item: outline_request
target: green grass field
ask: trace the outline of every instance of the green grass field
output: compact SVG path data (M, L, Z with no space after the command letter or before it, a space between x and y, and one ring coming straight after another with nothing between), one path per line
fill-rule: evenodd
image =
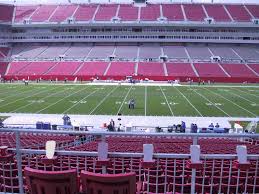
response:
M60 113L77 114L106 115L114 115L120 113L124 115L147 115L186 116L213 116L236 117L255 117L259 115L259 87L226 87L186 86L182 87L166 86L162 87L158 86L113 86L73 85L58 85L30 84L28 87L21 84L0 84L0 112L5 113L35 113L62 114ZM128 100L134 98L136 102L136 107L133 111L128 109Z

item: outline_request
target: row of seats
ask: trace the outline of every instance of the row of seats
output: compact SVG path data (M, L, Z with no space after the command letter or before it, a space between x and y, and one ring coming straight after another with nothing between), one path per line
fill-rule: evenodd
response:
M189 153L190 146L192 143L192 139L178 138L135 138L111 137L107 137L106 142L108 143L109 147L108 147L110 152L135 152L140 153L143 149L143 144L154 144L154 152L159 153L185 153L185 154ZM232 154L236 152L236 145L246 145L249 153L259 154L258 146L235 140L227 139L220 139L210 138L208 139L200 139L199 144L201 147L201 152L205 154ZM97 151L98 145L98 141L93 141L93 142L72 147L69 148L69 150L86 151Z
M22 148L40 148L44 147L46 141L51 140L52 140L56 141L58 146L64 145L75 141L73 136L57 135L38 134L34 134L28 133L30 134L21 134L20 141L21 139L21 144ZM15 134L13 133L0 133L0 146L6 146L10 148L15 148L16 142Z
M106 174L121 174L133 172L136 176L136 193L163 193L167 192L190 193L192 170L188 165L188 159L175 159L163 158L155 160L154 166L144 167L140 158L128 158L119 157L115 158L110 158L110 162L106 167ZM215 160L203 160L203 167L197 170L195 180L197 193L210 193L210 189L212 189L212 193L218 193L219 189L223 193L227 193L227 189L232 193L236 193L236 188L239 193L243 193L245 190L249 193L257 193L259 190L258 160L252 160L250 168L247 170L238 170L234 164L234 160L213 159ZM58 156L53 164L47 164L43 162L44 156L38 155L23 155L22 160L22 169L27 167L48 172L51 171L58 171L75 170L80 177L81 171L85 171L102 174L103 168L97 162L97 157L69 156ZM18 192L18 173L17 162L14 158L14 160L6 163L2 161L1 164L0 171L1 191L6 192ZM23 177L25 189L27 191L27 180ZM25 175L23 170L23 176Z
M193 66L189 63L164 63L166 64L155 62L85 62L25 62L22 61L18 62L11 62L7 71L5 75L21 75L25 76L32 75L51 75L55 76L59 75L90 76L100 76L104 75L109 76L127 76L132 75L155 76L169 76L182 77L186 76L191 77L198 77L196 76L205 77L239 77L256 78L259 73L259 64L228 64L206 63L194 63ZM2 66L2 71L6 70L6 63L2 63L4 64L0 64L0 70Z
M138 20L145 21L156 21L160 18L166 18L170 21L182 21L186 20L191 21L204 21L204 18L209 17L214 18L215 21L220 22L229 22L233 21L240 22L251 22L251 18L259 18L258 5L236 5L226 4L227 5L214 4L149 4L145 7L135 7L129 4L102 4L76 5L47 5L25 6L17 6L15 10L15 22L22 22L26 19L29 19L33 22L61 22L66 21L70 17L74 17L76 21L88 21L92 20L99 21L109 21L113 18L119 18L123 21L134 21Z
M202 46L196 45L180 46L152 44L144 44L139 46L135 45L115 45L97 45L83 44L70 44L42 45L33 45L23 44L14 46L12 50L11 57L26 58L39 58L43 59L48 58L57 58L61 56L67 58L71 58L75 59L79 58L98 59L106 59L109 57L114 57L120 59L128 60L143 59L157 59L161 56L166 56L170 59L177 59L188 60L189 58L195 60L203 60L210 61L212 56L219 56L223 60L259 60L259 54L258 56L259 49L258 47L232 46L234 45L224 46L215 46L217 45ZM5 48L0 48L0 59L1 57L1 51Z

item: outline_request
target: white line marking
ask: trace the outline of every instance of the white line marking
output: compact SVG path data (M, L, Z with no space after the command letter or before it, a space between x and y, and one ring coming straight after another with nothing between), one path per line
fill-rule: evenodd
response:
M21 100L23 100L37 95L41 93L46 92L44 91L46 90L35 93L32 95L17 99L18 100L12 101L1 106L0 107L4 107L10 104L12 104ZM31 90L34 91L34 90L35 89Z
M246 109L232 101L227 98L223 96L208 89L204 87L203 88L210 92L215 94L216 95L221 97L235 105L244 110L248 112L254 116L257 117L257 115Z
M252 94L248 92L245 92L241 90L234 88L232 88L240 92L250 95L254 97L259 98L259 95Z
M124 98L122 103L121 104L121 105L118 110L117 113L118 116L118 112L119 114L123 106L124 105L127 98L133 86L131 86L128 90L128 91Z
M3 98L0 99L2 99L11 98L9 97L15 96L26 93L29 92L27 93L32 93L32 91L37 90L39 89L37 88L30 88L30 90L23 91L21 92L16 92L15 90L15 93L7 96ZM24 88L23 87L23 89L24 89ZM10 92L10 91L9 90L9 92Z
M217 103L215 103L211 102L208 98L198 92L194 90L193 91L209 102L214 105L214 106L225 114L229 117L232 117L222 109L219 107L218 107Z
M166 96L164 92L161 87L162 86L159 86L162 93L164 97L169 108L172 115L173 117L174 115L174 114L171 108L171 106L170 106Z
M35 113L39 113L43 111L44 110L45 110L50 107L60 102L61 101L62 101L67 98L80 92L86 89L84 88L80 90L74 93L75 92L71 92L71 94L67 96L66 96L63 98L62 98L59 100L55 102L40 110Z
M145 117L147 114L147 86L145 86Z
M200 112L188 99L180 90L179 91L177 87L173 86L187 101L198 113L202 118L203 116Z
M34 103L35 102L32 102L23 106L19 107L16 109L10 112L13 113L14 113L18 110L26 107ZM40 100L42 100L52 96L59 93L64 92L64 88L63 90L55 93L53 93L44 97L45 98L40 98ZM45 91L48 92L49 92L57 88L54 88L50 90Z
M115 87L113 87L115 88L111 90L100 102L89 114L90 115L104 102L110 95L111 93L115 91L118 87L119 86Z
M79 101L71 106L71 107L65 110L62 114L66 113L73 108L79 104L80 102L81 101L86 99L93 94L97 92L97 90L95 90L89 94Z
M243 97L239 95L229 91L229 93L240 98L241 98L250 103L256 104L258 104L254 102Z

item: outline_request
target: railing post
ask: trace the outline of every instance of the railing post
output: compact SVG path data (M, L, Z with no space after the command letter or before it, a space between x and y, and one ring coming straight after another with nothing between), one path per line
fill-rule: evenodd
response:
M195 192L195 184L196 174L196 170L194 167L192 170L191 184L191 194L194 194Z
M20 138L20 132L18 131L15 132L16 140L16 157L17 161L18 173L19 189L19 193L21 194L24 194L23 185L23 181L22 166L22 159L20 149L21 149Z

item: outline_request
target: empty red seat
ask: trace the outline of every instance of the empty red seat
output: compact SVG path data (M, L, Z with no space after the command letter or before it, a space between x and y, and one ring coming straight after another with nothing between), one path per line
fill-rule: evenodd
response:
M26 182L30 193L35 194L35 193L40 194L76 194L78 193L77 182L77 174L76 170L58 171L46 171L38 170L26 167L24 170L25 172Z

